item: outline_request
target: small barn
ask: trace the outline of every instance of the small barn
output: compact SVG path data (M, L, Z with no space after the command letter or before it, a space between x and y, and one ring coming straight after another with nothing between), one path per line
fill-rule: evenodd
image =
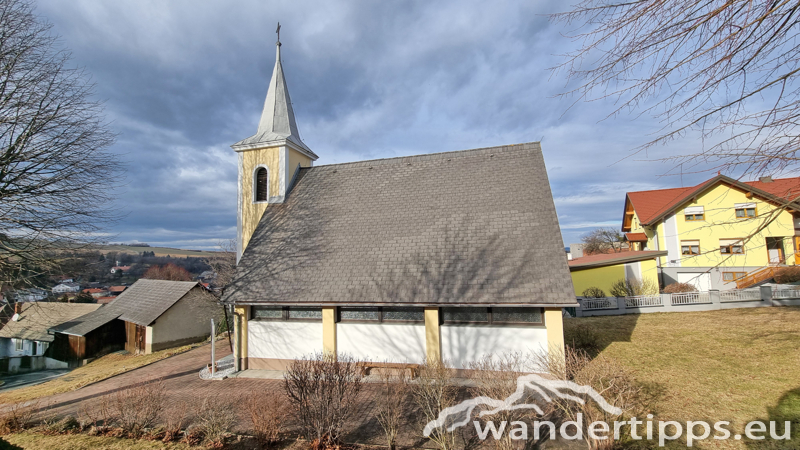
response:
M196 282L188 282L140 279L107 305L95 311L50 329L55 334L54 351L66 354L71 361L90 358L104 351L124 349L132 353L143 354L205 340L210 334L210 319L219 314L220 310L215 298Z

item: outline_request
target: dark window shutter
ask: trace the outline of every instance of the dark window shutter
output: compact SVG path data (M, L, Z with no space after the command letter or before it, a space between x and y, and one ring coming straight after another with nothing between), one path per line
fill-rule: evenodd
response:
M256 175L256 201L268 201L267 194L267 170L264 168L258 168Z

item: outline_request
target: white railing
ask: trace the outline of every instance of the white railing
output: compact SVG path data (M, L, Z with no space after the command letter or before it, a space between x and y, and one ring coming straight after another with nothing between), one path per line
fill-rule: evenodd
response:
M725 302L748 301L761 301L761 293L759 289L750 289L748 290L738 290L720 291L720 301Z
M772 291L772 299L796 299L800 298L800 290L796 289L778 289Z
M615 298L598 298L596 299L583 299L581 302L583 311L584 310L615 309L618 307Z
M660 295L642 295L640 296L634 296L625 298L626 307L636 307L659 306L663 306L662 300Z
M710 297L708 292L691 292L687 293L676 293L671 295L671 301L672 305L684 305L697 304L710 303Z

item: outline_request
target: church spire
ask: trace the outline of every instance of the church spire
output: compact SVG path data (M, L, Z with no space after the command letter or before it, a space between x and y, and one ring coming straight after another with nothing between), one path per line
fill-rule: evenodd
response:
M236 150L243 150L271 145L279 145L285 142L316 160L318 158L302 141L298 130L282 66L281 57L280 24L277 29L278 38L276 45L276 60L258 128L255 135L238 142L232 146Z

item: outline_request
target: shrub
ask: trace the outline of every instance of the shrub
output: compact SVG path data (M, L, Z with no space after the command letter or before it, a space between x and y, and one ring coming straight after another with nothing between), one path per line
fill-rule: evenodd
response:
M40 429L46 434L65 434L81 430L81 425L77 419L74 416L68 415L60 419L54 418L50 420L45 420L43 421Z
M280 395L270 394L263 392L259 392L245 397L240 403L244 404L253 425L253 434L259 444L263 446L268 446L280 441L289 415L289 404L285 397Z
M293 361L286 371L284 377L284 386L290 403L307 439L312 441L312 446L318 448L332 447L338 445L347 418L355 411L357 399L362 388L362 376L360 366L351 356L341 355L336 359L327 355L316 354L310 357Z
M395 370L384 369L380 374L381 378L380 392L378 396L377 405L378 411L377 418L385 435L387 444L390 450L395 450L396 439L406 415L404 410L409 390L409 377L404 370L393 371Z
M474 385L470 390L473 397L483 396L496 399L505 399L515 393L517 388L517 379L526 373L527 357L521 353L507 353L499 355L486 355L477 361L470 363L469 367L471 371L468 376ZM491 420L497 423L504 421L508 423L515 421L531 421L536 414L530 408L500 411L483 419L480 416L480 411L476 411L476 420ZM500 439L489 440L497 450L513 450L519 448L516 441L511 439L510 433L506 431ZM485 407L487 411L492 407Z
M205 435L202 426L194 424L189 426L184 433L184 437L180 441L191 446L196 446L202 443L205 439Z
M622 278L612 284L610 291L611 295L615 297L623 297L647 295L657 295L659 292L658 286L652 279L648 278L641 280L635 278L627 279Z
M0 439L0 450L23 450L23 448L12 444L5 440L1 438Z
M126 434L132 437L140 437L146 429L151 427L155 424L164 408L165 398L165 387L161 380L148 382L110 394L110 411L115 421Z
M606 296L605 292L601 289L596 287L590 287L586 289L585 289L582 294L583 297L592 298L602 298L606 297Z
M584 350L588 352L594 352L599 350L599 336L593 328L585 324L578 324L573 326L565 327L564 332L565 344L577 350Z
M185 423L187 406L184 402L179 402L177 405L170 409L163 421L163 428L161 437L161 441L165 443L176 441L178 441L182 433L182 430Z
M789 283L800 281L800 266L789 266L787 267L781 267L776 270L774 278L775 282L780 284Z
M12 405L5 410L0 416L0 435L5 435L23 430L31 426L33 421L33 416L38 407L38 402L34 402L27 404L21 402Z
M216 448L222 448L224 445L224 441L236 422L236 416L234 406L230 401L223 397L218 395L213 395L205 398L196 410L196 414L197 424L202 434L204 442L211 447Z
M537 354L534 358L538 370L549 373L557 379L571 381L583 386L589 386L602 395L605 400L623 411L623 415L640 417L648 412L649 406L642 386L622 364L615 360L601 355L593 358L584 351L566 347L565 352L551 350ZM547 419L558 425L568 421L577 421L578 414L582 415L583 437L591 449L608 449L615 448L613 439L594 440L588 432L588 425L595 421L610 423L621 418L607 412L602 408L585 393L571 391L570 396L579 397L583 402L576 401L572 398L563 398L557 395L551 396L551 401L546 404L545 415Z
M429 362L421 367L419 375L411 390L413 398L420 411L421 418L427 423L437 419L441 411L455 404L457 391L452 382L450 370L441 362ZM428 437L440 450L451 450L455 448L455 434L446 430L448 423L444 426L434 429Z
M675 282L677 283L672 283L668 285L663 289L663 293L668 294L677 293L696 292L697 288L693 285L688 283L681 283Z

